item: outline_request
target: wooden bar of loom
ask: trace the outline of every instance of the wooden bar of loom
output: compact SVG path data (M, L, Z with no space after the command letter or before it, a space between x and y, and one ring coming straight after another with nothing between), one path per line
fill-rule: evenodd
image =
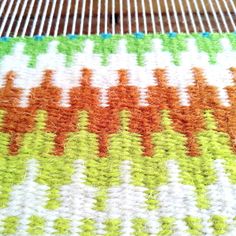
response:
M116 13L120 13L120 1L115 0L115 11ZM137 4L139 13L142 13L142 2L141 0L137 0ZM145 8L146 12L146 13L150 13L149 2L149 0L144 0L145 6L148 6ZM130 1L130 10L133 14L135 11L135 6L134 1ZM206 9L209 13L212 11L209 2L205 1L204 2ZM123 0L123 13L127 13L128 9L127 8L127 1ZM191 9L195 14L196 10L193 0L190 0L189 3L191 7ZM201 0L196 0L200 12L203 13L203 7L201 3ZM166 11L164 1L160 1L161 10L164 14ZM153 8L154 12L158 12L157 6L155 3L156 0L152 0L153 4ZM175 0L176 4L176 9L178 13L181 13L181 10L177 0ZM90 6L89 1L88 0L86 6L85 10L88 15L90 8ZM71 13L74 12L75 4L72 3L76 1L72 0L71 9L70 8ZM215 1L213 0L212 3L213 4L216 11L216 12L220 12L217 6ZM167 0L167 3L169 7L169 11L172 12L171 5L171 0ZM62 16L66 15L67 8L65 6L62 10ZM108 8L109 13L112 13L112 5L109 3ZM94 6L98 6L98 4L99 0L93 0L93 4ZM224 5L223 1L219 1L220 5L223 10L224 6ZM35 15L35 14L37 6L36 4L33 9L33 13L31 14ZM29 9L29 5L28 7L27 5L26 10L24 15L27 16L27 13ZM184 1L182 1L185 9L187 12L187 8L186 5ZM50 9L53 2L54 1L50 1L49 4L49 9ZM105 0L101 0L101 5L105 5ZM230 5L230 0L225 0L228 5ZM56 7L56 11L58 10L59 6L57 3ZM96 13L96 7L93 8L94 13ZM49 16L51 12L47 11L47 16ZM23 6L23 1L19 4ZM110 3L113 1L109 0Z
M135 0L129 1L129 6L126 0L81 0L62 1L50 0L41 0L42 5L39 10L38 19L35 25L34 35L36 35L41 24L42 16L45 13L45 18L42 29L42 34L48 33L53 35L55 30L60 5L62 2L62 9L59 21L57 34L61 34L65 33L64 25L67 17L68 21L66 32L68 34L72 32L72 28L75 11L76 1L78 4L75 34L81 33L81 24L83 23L82 34L92 33L92 34L104 32L107 28L107 32L112 32L112 24L114 24L115 33L129 33L129 19L128 15L130 12L132 21L131 26L132 33L137 32L137 23L135 19L135 13L138 18L138 30L144 32L145 28L145 22L143 18L144 8L147 28L147 32L153 33L152 11L155 18L155 24L156 32L161 32L160 13L163 21L165 32L173 31L177 31L179 22L181 32L186 32L186 30L190 32L196 31L203 32L200 22L204 25L205 31L214 31L219 32L222 28L222 32L227 31L235 31L235 26L232 22L232 19L235 23L236 13L232 4L233 0L179 0ZM13 36L15 28L18 22L25 1L20 1L18 9L14 17L15 17L10 34L6 35L8 27L13 16L14 9L18 0L7 0L2 16L0 18L0 27L4 20L10 1L14 1L9 15L1 36ZM24 34L28 35L32 34L32 26L37 15L37 10L39 6L40 0L34 3L30 17L28 15L30 11L32 1L29 0L24 11L18 34L16 35L20 36L26 23L27 17L29 17L29 21ZM50 30L47 30L54 1L56 1L55 10L52 20L52 26ZM88 29L89 20L92 11L91 29L90 33ZM222 12L228 27L225 27L221 12ZM99 1L100 1L100 15L98 15L98 11ZM98 16L100 19L99 32L98 31ZM44 13L47 1L49 1L48 7ZM84 12L84 21L80 22ZM0 5L4 3L4 0L1 0ZM90 12L91 2L92 1L92 10ZM176 22L175 13L177 17L178 22ZM168 14L170 18L170 22L168 22ZM207 17L209 17L210 23L207 21ZM187 22L187 29L184 20ZM160 3L159 9L157 2ZM106 7L107 2L107 12L105 11ZM137 7L134 6L136 1ZM122 9L120 4L122 1ZM107 15L107 23L106 20L106 13ZM173 8L173 1L175 6ZM182 3L182 10L180 3ZM121 23L121 16L123 20ZM83 10L84 3L84 11Z

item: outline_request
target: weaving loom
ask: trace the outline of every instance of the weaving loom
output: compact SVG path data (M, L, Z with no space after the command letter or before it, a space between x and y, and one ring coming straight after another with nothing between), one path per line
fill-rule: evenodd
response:
M236 5L234 0L88 0L0 0L0 235L26 236L30 235L133 236L191 236L236 235L236 32Z
M0 13L1 26L0 31L0 36L8 36L43 35L47 35L88 34L93 34L108 33L117 34L141 32L147 33L184 32L233 32L235 29L235 24L236 4L234 0L158 0L82 0L1 0Z

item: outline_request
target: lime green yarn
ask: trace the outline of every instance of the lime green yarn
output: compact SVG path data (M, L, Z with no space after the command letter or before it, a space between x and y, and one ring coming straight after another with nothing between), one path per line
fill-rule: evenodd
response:
M195 236L199 236L203 235L202 229L203 227L201 221L201 219L194 217L189 216L185 218L186 223L189 228L188 232L192 235Z
M68 134L67 142L66 142L64 150L65 156L67 156L71 158L76 158L88 160L89 159L96 158L98 155L98 138L96 134L92 133L91 133L87 130L88 126L88 113L84 111L82 111L79 115L78 120L78 124L77 126L79 131L73 132Z
M8 133L0 132L0 153L2 157L7 156L7 155L9 151L8 147L10 142L10 134ZM4 110L0 110L0 128L1 130L3 125L4 119L4 117L6 113Z
M85 172L86 178L86 183L90 185L100 187L102 188L106 188L112 186L116 186L120 184L120 164L121 164L120 160L113 160L110 158L101 158L97 157L96 159L86 161L86 168Z
M118 236L122 235L121 232L121 220L119 219L110 219L105 222L105 229L106 233L103 235L108 236Z
M149 235L148 232L146 224L146 220L144 219L138 218L136 218L132 220L133 224L134 233L132 234L135 236L147 236Z
M163 111L162 114L162 123L163 131L155 133L153 133L152 138L152 139L154 146L154 151L153 158L162 159L166 160L171 158L172 159L186 158L186 145L185 147L186 142L186 138L182 134L175 132L172 128L172 123L169 117L169 115L168 111Z
M1 198L0 205L0 209L3 208L7 207L8 205L10 194L12 191L13 186L14 186L22 182L25 176L26 172L26 168L25 164L26 164L25 160L22 158L16 158L6 157L4 158L0 158L0 200Z
M72 175L75 171L73 163L70 159L62 158L56 158L58 157L52 158L53 157L49 158L43 158L39 160L40 162L40 168L39 173L37 178L37 182L40 184L46 185L50 188L48 191L48 201L45 207L45 208L50 209L57 209L60 205L59 196L60 198L60 192L59 194L60 187L66 184L70 184Z
M56 229L55 235L69 235L71 234L70 229L70 220L63 218L59 218L57 219L56 220L54 225L55 231Z
M109 147L108 154L109 158L121 159L126 160L130 160L134 158L138 158L141 157L142 153L141 140L139 135L134 133L132 133L125 131L121 131L117 133L110 136L109 143Z
M95 224L96 222L94 220L90 219L86 218L88 219L84 219L80 222L82 222L81 226L79 227L80 235L83 236L96 236L96 232L95 231L96 229Z
M204 115L205 121L205 129L198 133L197 136L197 140L199 144L201 151L201 155L207 158L217 159L218 158L228 159L229 158L234 158L236 157L233 153L230 147L230 139L228 135L224 133L217 130L217 126L214 119L213 114L211 111L205 111Z
M227 161L226 159L225 166L225 170L232 184L236 184L236 160L234 159L228 159Z
M146 191L145 190L147 201L146 199L147 209L149 210L153 210L157 209L159 205L158 206L158 201L156 195L157 197L158 191L157 193L156 189L150 189Z
M2 235L11 235L17 233L17 229L19 220L19 218L14 216L12 216L5 218L3 221L3 228Z
M227 232L228 224L226 222L227 218L220 216L217 215L213 216L211 220L212 220L213 224L214 231L215 235L222 235L226 233Z
M132 162L132 183L136 186L142 186L148 188L148 189L149 190L145 191L146 195L146 199L147 209L150 210L158 209L159 205L156 195L157 197L157 192L156 188L161 185L165 183L167 183L168 178L167 175L166 162L162 160L155 158L146 157L143 157L139 158L134 158Z
M173 228L175 220L174 218L168 217L162 217L160 220L161 225L161 229L159 233L158 232L158 236L171 236L174 232Z
M120 114L121 126L120 130L114 134L110 135L109 142L108 157L112 159L125 160L132 160L136 158L138 158L142 156L142 152L141 141L140 135L133 133L129 132L129 126L128 128L129 119L130 115L128 111L122 111Z
M192 185L195 187L196 195L197 206L201 209L208 209L210 203L208 198L207 195L207 187L211 184L215 183L216 179L216 176L212 160L207 158L208 157L201 156L203 157L189 158L179 160L179 163L181 171L181 176L182 182L183 184Z
M30 235L44 235L45 219L41 217L37 216L31 216L29 220L30 222L28 226L28 230L27 230Z
M145 186L149 188L155 188L155 187L167 182L167 175L166 162L162 160L154 158L146 157L140 157L142 158L134 159L132 161L133 165L132 166L132 182L134 185ZM158 171L155 170L159 169L158 170Z
M95 198L95 202L96 200L95 204L94 209L98 211L105 211L106 207L107 195L107 189L105 188L100 188L100 190L98 192L97 196Z
M48 114L44 111L38 111L36 115L36 122L35 127L33 131L24 135L22 143L19 152L19 154L28 155L35 157L40 157L40 158L49 156L53 153L54 145L54 141L55 135L52 133L46 132L45 130L47 115Z

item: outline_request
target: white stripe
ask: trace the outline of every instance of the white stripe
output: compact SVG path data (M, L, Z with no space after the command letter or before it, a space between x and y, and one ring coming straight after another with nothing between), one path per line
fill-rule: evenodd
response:
M33 159L28 161L27 166L27 173L23 183L14 186L10 196L8 207L5 209L1 209L0 212L2 216L2 211L6 210L5 217L10 216L16 216L20 218L19 225L17 231L20 235L27 234L27 231L29 222L29 218L36 215L41 216L46 216L46 210L44 207L47 201L47 193L48 187L44 185L37 184L36 181L39 169L38 162Z
M174 226L174 232L178 235L189 235L187 232L188 228L184 220L187 214L195 217L199 217L198 209L196 205L195 193L195 189L193 186L181 184L180 176L180 171L178 165L175 160L167 161L167 166L169 178L168 179L168 183L159 187L156 192L159 192L158 199L160 203L160 216L165 217L172 217L176 219Z
M122 219L122 226L121 233L123 234L130 235L135 231L132 227L132 219L137 218L145 218L146 206L145 202L146 200L146 193L145 195L146 188L139 186L133 186L131 176L131 169L132 165L130 161L124 161L121 166L121 185L115 187L111 187L108 191L108 197L107 206L106 210L108 218L118 218Z
M218 215L226 217L230 224L234 223L233 222L234 215L236 214L236 186L231 183L228 177L228 175L225 171L225 169L224 165L225 161L220 159L214 161L214 166L217 179L216 178L216 183L211 185L207 187L209 200L211 206L209 210L211 215Z
M79 230L80 221L85 218L96 218L96 210L93 209L95 203L95 199L97 188L85 185L86 177L85 173L86 167L84 161L80 160L77 160L74 165L75 167L75 172L72 178L72 183L68 185L62 187L60 192L61 198L60 196L61 207L57 210L59 215L62 217L71 219L73 221L71 222L72 228L72 233L76 234Z

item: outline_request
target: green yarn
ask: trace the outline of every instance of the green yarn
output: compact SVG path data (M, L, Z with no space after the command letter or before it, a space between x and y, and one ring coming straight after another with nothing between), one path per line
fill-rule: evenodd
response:
M163 49L163 51L165 51L169 52L172 56L173 60L171 61L176 65L180 65L181 60L180 56L182 52L187 51L187 45L186 40L187 36L184 34L177 34L176 37L170 37L166 34L161 34L160 37L162 41Z
M222 51L222 47L220 41L220 40L222 37L222 35L216 33L214 34L210 34L210 36L208 37L203 37L202 35L198 34L193 34L193 36L196 40L197 48L198 46L199 51L207 53L209 57L209 61L211 64L215 64L216 62L216 58L218 53Z
M162 114L162 123L163 131L161 132L157 132L153 133L152 138L152 139L154 146L154 151L153 158L159 159L163 159L165 160L170 158L173 159L186 158L186 145L185 147L186 142L186 138L181 134L174 131L172 127L172 123L170 118L169 117L169 112L167 111L163 111Z
M31 216L29 220L30 222L28 226L28 230L27 230L30 235L44 235L45 219L41 217L35 216Z
M98 192L97 196L95 198L96 203L95 204L94 209L98 211L105 211L106 207L107 193L107 189L105 188L100 188L100 190Z
M211 184L215 183L216 179L215 171L213 167L213 163L212 160L207 158L207 157L202 156L198 158L191 158L181 159L179 163L180 165L181 173L181 177L183 184L192 185L195 187L196 195L197 206L201 209L208 209L210 203L209 202L207 195L207 189L205 188Z
M33 68L36 66L37 62L37 58L40 54L44 54L46 53L48 48L48 43L53 39L50 37L46 37L41 40L35 40L34 38L28 37L23 39L24 44L25 42L24 53L30 57L28 64L29 67Z
M161 217L160 221L161 225L161 229L159 233L158 232L158 236L171 236L174 232L173 227L175 220L174 218L168 217Z
M134 234L132 235L137 236L147 236L149 235L147 229L146 224L146 220L144 219L139 218L135 218L134 220L133 218L133 224Z
M103 39L105 38L95 36L91 38L94 42L94 53L97 54L101 55L102 66L103 65L108 65L108 61L110 54L114 54L116 52L118 45L118 41L119 37L114 36L111 38Z
M65 55L66 59L66 66L71 66L74 61L74 56L76 53L80 53L82 52L84 48L85 38L83 37L77 37L73 39L73 40L67 37L61 36L60 36L56 38L59 43L57 48L59 53L61 53Z
M96 134L92 133L89 132L87 128L88 126L88 113L84 111L78 114L78 129L79 131L69 133L68 136L67 141L65 145L64 151L65 155L71 158L79 157L81 159L85 159L85 160L93 158L96 158L98 154L98 139Z
M25 160L23 158L1 157L0 160L0 200L1 198L0 205L0 209L3 208L7 207L9 201L10 193L12 192L12 188L16 185L22 182L25 176L26 172L26 168L25 164L26 164Z
M13 49L15 44L18 40L18 38L10 38L6 41L8 42L0 41L0 61L7 55L9 55L13 53Z
M129 120L129 112L125 111L120 112L121 128L117 133L111 135L109 141L109 145L108 154L109 158L119 160L131 160L135 158L141 157L142 154L141 141L140 135L133 133L129 132L128 122Z
M147 209L149 210L153 210L157 209L159 205L158 206L158 201L156 195L157 197L158 191L157 193L156 189L150 189L146 191L145 190L147 201L146 199Z
M71 231L70 233L70 220L63 218L60 218L56 219L54 226L54 227L57 231L56 230L55 235L70 235Z
M222 158L227 160L229 157L235 158L235 156L232 151L230 147L230 139L228 135L224 133L217 130L217 126L214 120L212 112L207 110L204 114L205 122L205 129L198 133L197 138L201 151L201 155L205 157L206 158L213 159Z
M24 134L23 140L21 146L19 150L19 153L25 155L30 155L36 157L48 157L49 155L53 153L54 145L54 141L55 135L52 133L46 132L45 130L47 115L45 111L38 111L36 115L36 117L35 121L36 121L34 130L32 132Z
M137 64L140 66L144 66L145 61L144 60L144 54L151 51L152 45L151 39L152 39L151 35L147 35L143 38L141 39L138 39L133 36L126 36L127 44L127 49L128 53L132 53L136 54L137 60Z
M86 218L88 219L84 219L81 221L82 223L81 227L80 225L80 230L78 230L78 232L80 231L80 235L83 236L96 236L95 229L96 229L95 226L95 221L91 219Z
M186 223L189 228L188 232L192 235L195 236L199 236L203 235L202 228L201 219L194 217L189 216L185 218Z
M216 215L214 215L211 220L212 220L213 224L214 231L215 235L224 235L227 231L228 226L226 222L227 219L224 217Z
M10 216L6 218L3 221L3 228L2 235L11 235L17 233L17 228L19 220L19 218L14 216Z
M114 35L109 38L105 38L98 36L81 36L72 38L63 36L59 36L55 38L51 37L44 37L39 40L30 37L20 38L10 38L5 41L0 41L0 62L6 55L10 55L13 51L15 44L21 42L25 44L24 53L30 57L28 66L32 68L36 66L38 56L46 53L48 49L48 44L54 40L59 42L57 48L59 53L65 54L66 62L65 66L71 66L74 61L74 54L83 52L86 40L92 40L94 43L93 53L101 55L102 66L103 64L105 66L109 64L109 56L117 52L119 40L123 39L127 41L127 45L126 45L128 53L136 54L137 58L137 63L140 67L145 65L144 57L145 53L152 51L152 38L161 38L163 47L162 50L170 53L173 59L172 62L176 65L180 65L181 61L181 53L187 51L187 39L192 37L196 40L196 44L200 52L204 52L208 54L210 63L215 65L217 54L222 51L220 39L225 38L229 39L234 50L236 50L236 38L234 34L221 34L213 33L206 37L200 34L192 33L194 34L181 34L171 37L167 34L148 34L141 38L134 37L133 35Z
M70 159L62 158L56 158L58 157L52 158L53 157L49 158L44 158L40 159L40 169L39 174L37 178L37 182L40 184L47 185L49 188L47 198L48 196L48 201L45 207L45 208L50 209L57 209L60 205L59 196L60 198L60 187L66 184L70 184L72 175L73 174L75 169L74 168L73 163Z
M10 135L9 133L5 133L0 131L0 152L2 156L7 156L9 151L8 147L10 143ZM0 129L2 129L4 124L4 117L6 113L4 110L0 110Z
M121 220L119 219L110 219L105 222L105 229L106 233L103 235L108 236L118 236L122 235L121 232Z

